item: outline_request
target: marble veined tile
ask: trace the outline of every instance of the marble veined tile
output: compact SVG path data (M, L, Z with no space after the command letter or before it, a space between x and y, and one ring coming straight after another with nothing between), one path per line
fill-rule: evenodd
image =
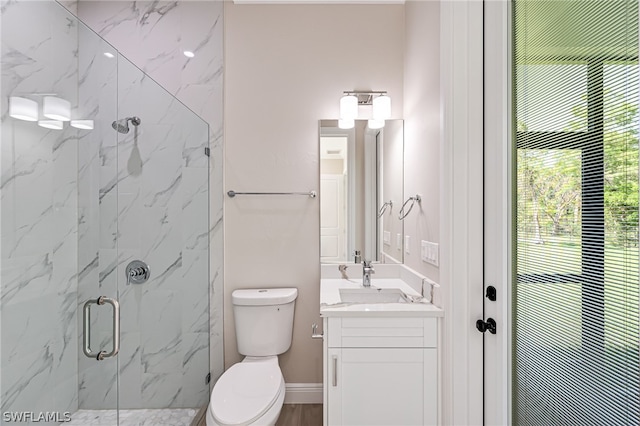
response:
M143 373L142 390L142 400L145 407L152 408L156 408L173 407L178 405L181 399L182 387L182 374L179 372L173 372L171 373Z
M183 388L181 406L186 407L208 405L209 395L209 386L206 382L205 378L209 372L209 332L202 333L188 333L183 336Z
M138 332L122 332L121 337L121 351L118 355L119 361L119 406L121 409L134 408L144 408L141 399L142 373L141 352L141 347L140 340L142 335Z
M120 409L118 413L116 410L89 410L83 409L71 414L71 421L63 425L74 426L115 426L119 423L119 426L189 426L199 411L197 408L175 408L173 409Z
M53 271L53 265L50 253L37 256L22 257L10 259L3 259L1 276L2 278L1 297L1 301L3 308L11 304L27 302L44 294L53 294L55 290L50 287Z
M197 333L208 332L209 326L209 286L208 282L209 262L209 250L185 250L183 253L183 264L182 279L180 283L182 298L182 328L184 333Z
M209 186L209 171L205 168L194 168L184 167L182 170L182 183L181 188L182 208L186 207L197 194L208 194Z

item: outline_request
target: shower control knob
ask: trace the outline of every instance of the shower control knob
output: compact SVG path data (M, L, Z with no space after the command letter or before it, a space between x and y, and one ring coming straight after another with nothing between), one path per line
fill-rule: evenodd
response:
M125 273L126 273L127 285L132 284L142 284L149 280L150 274L150 270L148 266L145 262L138 260L134 260L127 265Z

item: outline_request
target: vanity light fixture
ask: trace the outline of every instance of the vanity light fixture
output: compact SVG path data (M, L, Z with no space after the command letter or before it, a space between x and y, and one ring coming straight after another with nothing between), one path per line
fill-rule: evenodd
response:
M340 101L340 114L339 127L345 129L354 127L354 120L361 118L369 120L369 128L374 129L378 129L384 127L386 119L391 118L391 100L386 91L344 91ZM364 117L359 117L359 112L363 112ZM370 107L368 109L360 107Z
M9 115L13 118L26 121L38 121L38 103L35 101L26 98L13 96L9 100Z
M70 121L71 109L70 102L64 99L52 96L45 96L43 100L43 115L47 118L57 121Z

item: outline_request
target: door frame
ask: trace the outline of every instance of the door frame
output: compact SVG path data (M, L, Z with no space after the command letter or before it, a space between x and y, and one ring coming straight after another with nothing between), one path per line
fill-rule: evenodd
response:
M483 128L484 116L483 93L484 89L483 72L483 0L462 0L440 2L440 50L441 130L440 160L441 168L440 202L441 262L440 273L442 305L444 309L442 351L442 424L477 425L483 424L483 335L474 328L476 320L483 317L483 177Z
M441 201L441 275L443 306L445 310L443 337L443 424L511 424L511 317L510 313L511 235L511 159L510 134L511 116L510 101L511 91L510 0L463 0L441 2L441 109L442 113L441 156L442 172ZM476 319L493 317L498 325L496 335L483 335L474 328ZM485 303L485 283L496 286L498 301Z
M485 118L484 165L485 169L484 196L484 268L485 286L492 285L497 289L496 303L484 298L484 318L493 317L499 326L497 335L484 334L484 376L483 391L485 424L490 425L512 424L512 358L511 354L512 340L512 282L514 250L513 179L515 172L512 126L513 121L512 102L512 1L485 1L484 61L484 112Z

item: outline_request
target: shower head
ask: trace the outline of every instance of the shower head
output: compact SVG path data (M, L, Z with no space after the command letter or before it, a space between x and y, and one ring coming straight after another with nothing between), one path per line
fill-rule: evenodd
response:
M128 122L131 121L131 125L138 126L141 122L140 117L133 117L128 117L123 119L117 120L112 123L112 126L117 132L125 134L129 132L129 127Z

